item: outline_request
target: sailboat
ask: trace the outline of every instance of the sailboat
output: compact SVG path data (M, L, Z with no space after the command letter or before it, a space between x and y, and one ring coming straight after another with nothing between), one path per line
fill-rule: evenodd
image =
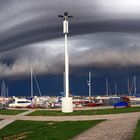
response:
M107 78L105 78L105 83L106 91L106 95L104 96L98 96L95 98L105 100L109 100L113 99L114 100L115 99L116 100L121 98L118 96L117 95L117 85L115 82L114 86L115 94L113 95L108 94L110 93L109 90L110 92L109 88L110 90L109 85L109 83Z
M85 104L88 106L92 107L96 106L103 105L103 103L102 99L97 99L96 97L96 102L94 97L93 99L93 94L91 97L91 72L89 72L89 77L87 82L88 84L87 83L89 90L88 88L89 96L89 101Z
M35 75L35 74L32 69L31 67L31 99L26 98L28 99L24 98L18 98L14 96L13 98L12 96L13 102L9 104L9 107L15 107L20 108L25 107L23 108L28 107L32 107L33 101L35 102L37 99L35 100L36 99L32 100L33 96L33 76L34 76L38 91L39 91L40 97L41 95L40 89Z
M30 100L23 98L18 98L14 96L11 98L13 98L13 102L9 104L9 107L14 108L24 108L32 106L31 105L31 100Z
M36 107L47 108L54 107L54 105L48 96L42 96L41 91L39 87L39 86L35 73L31 67L31 93L32 103L32 107ZM34 84L33 80L35 80L35 82L39 95L40 96L34 96L34 86L33 82Z
M5 84L4 80L3 79L1 87L1 91L0 102L8 102L9 101L8 92L8 88Z
M5 109L7 106L10 100L10 98L8 96L8 88L5 84L4 80L2 81L1 90L0 103L0 109Z
M41 91L39 87L39 86L35 73L31 67L31 98L33 98L34 94L34 87L33 80L35 80L35 81L40 98L42 95L41 96Z
M128 82L128 90L129 96L127 96L130 100L132 102L140 101L140 97L136 97L137 93L137 83L136 76L134 76L133 81L131 87L129 87L130 86L129 83L130 84L128 79ZM132 93L132 88L134 93L133 95Z

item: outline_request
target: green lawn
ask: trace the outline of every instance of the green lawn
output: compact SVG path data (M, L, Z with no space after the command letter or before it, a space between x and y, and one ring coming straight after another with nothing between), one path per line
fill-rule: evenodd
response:
M26 111L28 110L0 110L0 115L16 115Z
M134 135L133 140L140 140L140 121L139 119L134 133Z
M49 110L51 111L45 110L37 110L27 115L32 116L66 116L81 115L96 115L111 114L116 114L123 113L136 112L140 112L140 107L132 107L130 108L120 108L104 109L100 109L84 110L78 110L71 113L62 113L61 111L57 111Z
M72 121L56 122L52 122L34 121L20 121L18 120L8 125L4 128L0 130L0 140L14 140L16 137L16 139L35 140L67 140L74 137L75 136L90 128L103 121L103 120L85 121Z

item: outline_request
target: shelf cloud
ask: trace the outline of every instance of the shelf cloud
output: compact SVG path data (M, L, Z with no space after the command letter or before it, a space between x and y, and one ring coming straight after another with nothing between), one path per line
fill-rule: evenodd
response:
M24 0L8 0L6 1L0 0L0 73L3 77L16 76L22 76L29 75L30 71L30 67L33 67L38 74L59 74L64 72L64 50L62 28L62 21L56 16L59 14L63 14L63 12L67 11L75 17L69 21L70 29L69 40L70 60L71 72L73 73L76 71L87 68L94 70L96 75L100 70L105 71L115 69L121 70L124 68L139 68L140 64L139 54L140 50L140 16L139 18L140 10L140 2L137 0L115 0L89 0L88 2L84 0L71 1L59 0L29 0L25 2Z

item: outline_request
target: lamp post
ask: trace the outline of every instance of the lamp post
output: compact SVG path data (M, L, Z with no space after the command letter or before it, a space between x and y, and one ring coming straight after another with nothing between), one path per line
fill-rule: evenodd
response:
M69 113L69 112L73 112L73 108L72 99L73 98L69 97L69 60L68 45L68 40L67 42L68 38L68 20L66 19L71 18L74 16L68 15L68 12L64 12L64 15L58 15L58 17L63 18L63 32L65 39L65 78L64 76L65 80L65 85L64 83L65 87L65 97L62 98L62 112Z

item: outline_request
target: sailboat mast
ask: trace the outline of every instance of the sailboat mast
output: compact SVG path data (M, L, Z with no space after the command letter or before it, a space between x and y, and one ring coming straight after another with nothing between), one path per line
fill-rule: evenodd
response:
M134 76L134 95L136 95L136 76Z
M127 86L128 90L127 88L128 92L129 97L130 96L130 92L129 81L129 77L127 80Z
M115 95L117 95L117 84L115 82Z
M31 97L33 97L33 71L31 67Z
M8 98L9 96L9 90L8 86L6 90L7 96Z
M91 72L89 72L89 78L88 82L89 90L89 97L91 97Z
M110 95L108 93L108 79L106 77L106 96Z

